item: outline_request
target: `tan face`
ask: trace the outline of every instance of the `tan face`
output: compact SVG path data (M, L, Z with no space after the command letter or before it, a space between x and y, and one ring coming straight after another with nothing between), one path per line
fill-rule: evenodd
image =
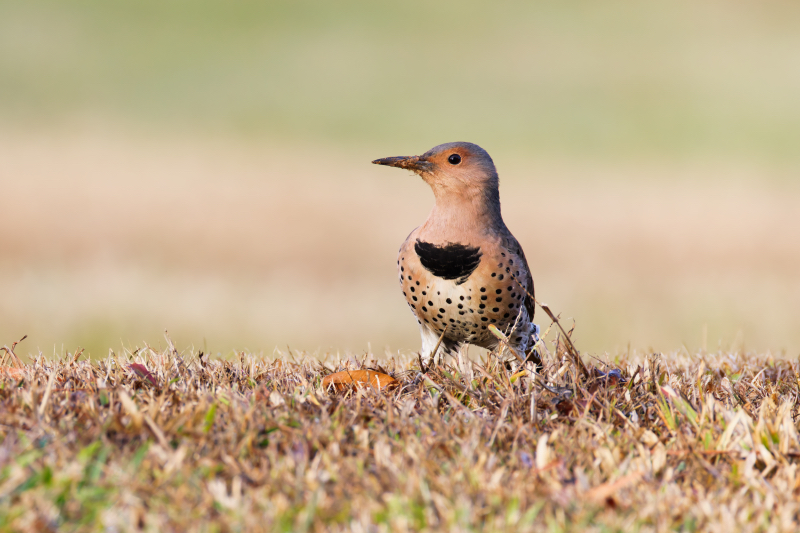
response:
M486 151L473 143L456 142L439 145L420 156L392 157L376 160L372 163L408 169L418 174L435 189L439 187L449 188L453 187L475 185L483 185L488 181L493 181L497 179L496 171L492 160Z

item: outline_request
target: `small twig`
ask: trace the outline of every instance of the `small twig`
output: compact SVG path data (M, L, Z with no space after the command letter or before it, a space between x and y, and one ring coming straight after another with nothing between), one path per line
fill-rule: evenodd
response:
M511 402L511 398L507 398L503 403L501 407L501 412L494 429L487 447L491 447L504 420Z
M541 379L537 376L531 373L530 377L533 378L533 382L541 388L559 397L566 398L574 395L573 390L568 387L557 387L553 388L543 383Z
M693 451L692 454L699 463L718 481L722 480L723 476L719 470L712 465L700 455L697 452Z
M501 350L503 346L509 349L512 353L523 365L526 361L517 351L517 350L510 345L507 338L495 325L492 324L488 326L489 331L497 338L499 339L500 343L499 347Z
M168 333L168 330L165 329L164 334L164 336L167 342L170 351L172 355L173 356L178 358L179 354L175 347L173 342L171 338Z
M39 407L38 412L40 418L44 413L52 391L53 385L55 381L58 372L56 369L52 369L48 380L45 392Z
M710 456L727 455L735 454L740 452L733 450L700 450L680 449L675 450L666 450L666 454L674 456L695 455L706 455Z
M430 364L433 364L435 360L436 354L442 342L449 327L449 324L446 324L435 346L430 355ZM428 372L426 368L422 373Z
M589 378L589 372L582 360L578 351L574 345L570 337L547 305L534 300L545 312L548 316L557 326L562 333L568 347L568 352L572 359L575 365L585 378Z
M550 309L548 305L540 302L525 288L526 295L541 308L544 310L553 323L555 323L564 336L568 347L568 352L574 364L585 378L589 378L589 372L582 360L578 351L574 345L570 337ZM522 287L525 286L511 273L511 277Z
M24 364L19 357L15 354L14 349L16 345L20 343L28 337L25 334L19 341L13 342L10 348L6 345L0 348L6 352L6 355L10 355L13 359L18 368L24 367ZM5 355L3 361L3 363L5 359Z
M77 348L72 358L71 363L72 364L76 363L81 355L83 354L84 350L83 348Z

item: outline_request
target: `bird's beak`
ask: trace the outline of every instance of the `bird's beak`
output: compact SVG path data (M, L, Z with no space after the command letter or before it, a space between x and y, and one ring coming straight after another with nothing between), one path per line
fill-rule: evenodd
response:
M401 156L399 157L390 157L378 159L371 162L375 164L396 167L411 170L417 173L431 171L433 164L422 156Z

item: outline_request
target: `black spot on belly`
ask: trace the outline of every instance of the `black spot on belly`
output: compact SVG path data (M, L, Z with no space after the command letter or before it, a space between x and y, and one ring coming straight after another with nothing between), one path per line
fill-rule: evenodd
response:
M456 284L460 285L466 281L474 270L478 267L482 254L479 247L472 247L456 243L450 243L440 246L416 240L415 250L424 268L436 276L448 280L457 280Z

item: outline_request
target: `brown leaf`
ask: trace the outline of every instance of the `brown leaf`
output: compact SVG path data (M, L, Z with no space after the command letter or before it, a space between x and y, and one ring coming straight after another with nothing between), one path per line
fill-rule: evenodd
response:
M585 400L575 400L564 398L556 402L554 406L561 416L569 416L572 414L580 415L586 409L587 403Z
M620 478L614 481L609 481L593 488L586 493L586 497L589 499L606 503L606 499L611 497L619 491L638 481L643 475L643 472L639 471L635 471Z
M386 374L369 370L359 370L347 371L347 370L328 375L322 381L323 388L327 390L331 386L337 391L342 391L352 386L356 388L364 386L370 386L377 389L388 389L396 387L399 383L396 379Z
M24 377L23 369L19 368L16 368L8 366L2 366L0 369L0 377L9 377L15 379L20 379Z
M137 363L129 364L129 368L142 378L150 382L153 386L157 386L157 382L156 380L144 365Z

